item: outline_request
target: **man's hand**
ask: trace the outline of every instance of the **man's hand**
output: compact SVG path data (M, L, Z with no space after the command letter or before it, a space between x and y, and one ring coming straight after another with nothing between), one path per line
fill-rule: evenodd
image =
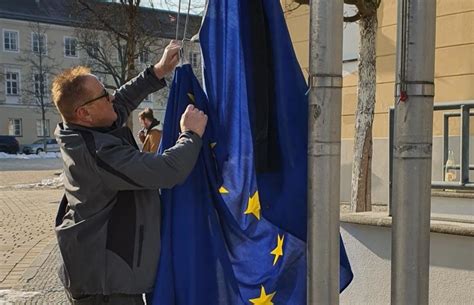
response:
M203 133L204 133L207 122L207 115L192 105L188 105L185 111L181 117L180 123L181 131L182 132L188 131L192 131L202 137Z
M179 53L181 46L179 42L175 40L172 40L169 45L165 48L164 52L159 62L154 65L154 71L156 76L161 79L168 74L171 73L178 63L179 61Z

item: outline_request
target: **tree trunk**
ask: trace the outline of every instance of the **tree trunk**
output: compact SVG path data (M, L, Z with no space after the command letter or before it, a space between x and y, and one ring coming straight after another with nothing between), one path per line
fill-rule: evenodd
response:
M378 22L376 12L375 14L361 18L359 22L360 34L359 64L358 67L359 76L358 85L358 100L356 114L356 120L354 140L352 175L351 206L351 211L356 212L371 211L371 172L372 150L372 126L374 117L374 113L376 92L376 34Z

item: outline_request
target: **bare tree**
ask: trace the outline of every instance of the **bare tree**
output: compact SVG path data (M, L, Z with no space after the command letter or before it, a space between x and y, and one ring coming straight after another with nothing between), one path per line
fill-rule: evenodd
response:
M84 22L79 22L76 29L77 43L79 48L85 50L88 56L87 65L91 67L94 73L104 76L104 84L111 89L115 89L135 76L137 72L136 60L140 59L147 62L154 58L153 54L161 53L165 43L157 38L157 30L160 26L160 22L152 10L141 7L143 4L141 0L121 0L114 3L105 3L92 0L75 0L71 8ZM132 119L130 116L128 126L132 128ZM112 79L112 83L105 81Z
M131 78L146 65L157 62L169 40L162 37L174 36L178 19L176 13L164 13L153 8L153 2L148 0L117 0L112 3L106 3L93 0L74 0L71 10L84 21L77 24L76 33L78 47L87 53L84 64L91 67L94 73L102 77L107 88L116 89ZM181 7L181 17L179 21L179 39L182 39L186 21L187 5ZM197 30L200 20L193 18L189 18L186 38L190 38ZM159 96L159 100L166 100L167 90L160 90L155 97ZM132 128L132 119L130 116L128 126Z
M373 123L376 98L376 33L378 24L377 13L381 0L344 0L344 4L356 6L357 12L353 15L344 17L344 22L359 22L360 40L359 46L358 81L358 95L354 141L352 169L351 198L351 208L352 212L371 211L371 176L372 154L372 127ZM309 0L294 0L294 3L286 4L286 10L291 11L297 9L300 5L309 4Z
M21 99L23 103L34 108L41 113L41 125L42 131L41 136L43 139L43 151L47 151L47 145L48 130L46 122L46 113L54 108L51 103L49 97L50 88L49 87L49 80L53 78L61 63L51 56L51 51L56 43L47 41L48 26L35 22L37 23L30 23L29 27L31 30L30 42L27 46L21 53L22 55L17 58L18 62L22 62L29 70L26 79L22 80L24 85L21 91Z
M81 18L85 22L80 22L76 30L78 47L85 50L90 59L88 63L95 72L109 76L113 79L113 84L106 84L111 88L117 88L136 74L136 61L142 53L147 52L151 53L161 51L164 45L156 45L156 27L160 26L159 20L150 20L154 14L146 14L145 9L141 8L142 0L121 0L116 3L105 3L92 0L75 0L72 8L75 13L86 18ZM148 27L151 23L155 27Z
M356 115L352 169L351 198L351 211L356 212L371 211L371 175L373 143L372 142L372 129L376 99L376 35L378 23L377 14L377 10L380 6L381 0L345 0L345 4L356 5L357 11L353 16L344 17L344 22L359 22L360 38L359 49L358 78L358 97Z

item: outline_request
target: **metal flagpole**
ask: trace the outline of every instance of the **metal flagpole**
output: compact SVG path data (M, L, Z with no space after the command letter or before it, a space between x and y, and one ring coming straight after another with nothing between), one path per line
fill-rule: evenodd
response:
M398 11L397 70L394 143L393 154L393 207L391 301L393 305L428 305L429 279L430 215L433 112L434 80L435 24L436 0L399 0Z
M308 235L307 304L314 304L335 305L339 304L339 238L340 184L340 138L342 91L342 54L343 0L312 0L310 10L310 47L309 108L308 126L309 130L308 139Z

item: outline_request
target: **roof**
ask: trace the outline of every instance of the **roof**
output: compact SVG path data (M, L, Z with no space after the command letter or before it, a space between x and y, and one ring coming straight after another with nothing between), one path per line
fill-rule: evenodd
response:
M71 0L0 0L0 18L60 25L67 26L79 26L81 23L80 15L72 13ZM141 19L147 27L156 27L156 33L157 37L166 38L170 39L175 37L176 29L176 12L142 7L140 13L146 17ZM198 32L201 21L201 16L194 15L190 15L188 23L187 33L186 37L190 37ZM181 15L180 20L180 33L184 30L185 15ZM112 6L121 4L109 3L105 3L97 0L98 5L105 5ZM148 24L151 18L145 18L148 16L153 16L153 24ZM155 25L157 19L159 26Z

